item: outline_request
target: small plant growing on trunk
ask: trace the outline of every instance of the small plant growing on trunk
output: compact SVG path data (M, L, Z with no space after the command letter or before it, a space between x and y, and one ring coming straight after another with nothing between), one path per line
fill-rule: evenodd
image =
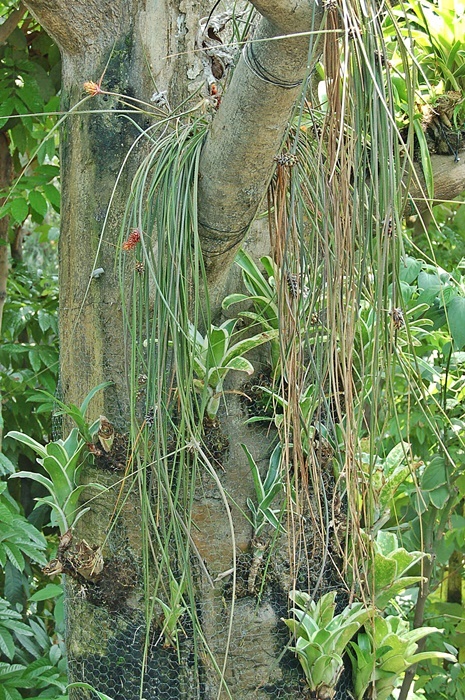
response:
M233 343L233 333L238 319L232 319L225 322L219 327L212 325L203 337L191 324L189 328L189 339L192 352L193 366L196 377L194 383L195 389L206 398L206 414L210 420L215 420L223 393L224 379L231 370L253 374L254 368L250 361L243 356L247 352L277 337L278 331L273 329Z

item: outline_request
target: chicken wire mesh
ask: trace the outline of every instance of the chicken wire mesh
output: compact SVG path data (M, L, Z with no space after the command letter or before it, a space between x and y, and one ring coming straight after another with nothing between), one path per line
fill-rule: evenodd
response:
M157 604L147 626L145 612L151 601L150 592L145 598L142 583L142 562L134 553L141 527L139 507L133 502L124 509L106 542L105 566L102 575L94 581L77 577L67 577L67 638L70 680L86 682L114 700L166 699L201 700L231 698L235 700L275 698L310 698L299 662L288 648L290 641L289 632L282 619L289 617L289 591L293 587L314 593L316 599L329 590L337 590L336 612L340 612L348 602L347 592L337 573L339 558L337 542L333 537L327 544L312 516L308 513L295 548L289 547L288 533L283 533L267 547L257 567L252 540L239 540L234 576L231 543L218 532L218 538L208 536L208 523L204 520L207 537L212 549L222 549L219 559L224 569L207 571L207 563L199 567L200 542L196 555L191 554L191 564L196 591L195 608L183 597L186 608L178 618L176 636L166 635L164 611ZM219 495L214 484L204 485L198 490L194 508L203 513L203 508L221 511ZM335 700L350 698L351 672L345 667L338 684ZM328 476L324 495L313 496L308 503L334 502L334 481ZM97 513L86 526L86 537L99 539L98 528L92 520L99 511L98 501L94 508ZM94 697L89 690L73 689L70 696L74 700ZM170 563L178 578L182 573L175 561ZM222 687L220 679L223 668L225 681ZM203 529L201 517L197 528Z

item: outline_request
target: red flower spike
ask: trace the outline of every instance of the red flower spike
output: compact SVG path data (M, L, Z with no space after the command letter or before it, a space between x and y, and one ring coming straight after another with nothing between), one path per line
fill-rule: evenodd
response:
M135 248L138 243L140 242L141 238L141 234L139 229L132 229L129 235L127 240L123 243L122 248L125 251L129 251Z

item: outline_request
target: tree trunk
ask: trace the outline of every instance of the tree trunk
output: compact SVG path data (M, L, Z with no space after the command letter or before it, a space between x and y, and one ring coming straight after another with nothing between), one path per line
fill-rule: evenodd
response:
M150 102L153 94L167 92L170 105L180 105L198 86L207 98L206 86L196 40L200 17L208 15L211 3L101 0L83 3L64 0L30 0L25 4L61 47L63 62L63 109L72 111L61 132L62 208L60 247L60 328L62 397L65 402L80 403L90 389L103 382L113 382L111 387L92 401L92 418L104 413L121 435L128 433L128 361L119 287L114 262L120 227L134 172L146 152L145 142L138 141L139 129L150 125L150 117L131 115L132 121L115 112L121 105L115 96L98 93L73 110L83 96L84 81L102 82L102 88ZM210 483L201 485L194 504L195 545L204 563L197 574L199 592L198 611L209 653L193 649L188 629L180 653L156 643L158 635L145 628L141 564L140 511L136 495L125 492L126 504L112 528L121 472L99 470L98 465L88 469L84 479L103 483L108 489L81 521L75 537L84 538L92 546L103 545L105 567L98 594L88 585L67 579L67 639L70 681L86 681L115 700L170 698L266 698L280 689L280 697L295 697L299 677L290 654L290 668L283 670L279 658L288 637L279 619L287 610L287 591L269 592L260 603L249 593L236 602L232 618L230 579L222 575L233 566L233 551L227 516L218 488ZM301 38L271 42L272 52L265 43L258 53L261 63L283 84L271 85L241 60L236 72L254 92L266 129L249 125L247 139L260 131L260 141L253 158L263 160L259 167L238 172L237 161L246 157L246 144L228 136L228 164L215 160L215 149L224 147L221 134L212 135L205 152L201 175L200 207L204 232L211 226L226 234L237 225L241 230L221 264L228 267L262 199L290 110L307 71L308 38ZM260 465L269 457L271 439L268 433L246 428L240 402L234 395L222 424L232 447L221 477L222 485L234 498L235 547L246 563L252 531L243 513L253 490L248 466L239 444L246 440ZM282 20L282 9L295 4L282 1L258 31L263 38L310 28L311 15L306 2L299 3L292 26ZM236 176L242 211L226 225L210 212L216 202L221 202L229 218ZM224 167L231 168L235 167L227 199L220 184ZM241 94L241 109L256 110L255 102L240 87L231 86ZM227 131L230 105L226 104L215 119ZM229 646L229 659L224 668L228 691L218 679ZM218 269L217 258L211 266L212 293ZM86 690L71 690L72 699L88 697ZM207 256L215 257L215 247L205 244Z

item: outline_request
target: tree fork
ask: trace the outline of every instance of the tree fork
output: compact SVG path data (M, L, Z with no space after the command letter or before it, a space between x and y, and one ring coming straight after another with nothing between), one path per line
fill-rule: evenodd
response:
M210 286L215 288L217 296L211 299L213 309L219 304L224 281L235 255L257 212L274 168L273 160L282 141L292 108L301 90L309 69L309 56L314 34L321 24L322 9L308 2L292 3L284 1L271 3L256 2L252 3L263 16L252 39L246 44L227 91L212 124L200 161L199 196L199 231Z

